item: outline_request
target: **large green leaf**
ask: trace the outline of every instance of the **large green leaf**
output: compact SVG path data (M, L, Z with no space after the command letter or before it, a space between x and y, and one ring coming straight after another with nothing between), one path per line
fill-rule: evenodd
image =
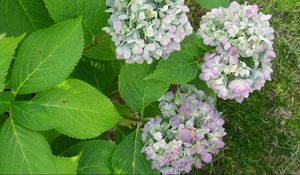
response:
M107 141L101 140L94 140L92 141L88 141L80 143L70 148L64 155L65 156L71 156L78 155L80 156L78 164L78 169L77 173L80 174L112 174L111 161L112 154L115 148L115 145Z
M18 44L24 37L26 35L22 35L20 36L15 38L15 37L0 39L0 51L1 49L0 56L0 68L1 66L0 73L0 92L3 90L4 86L5 77L6 77L10 63L12 59Z
M136 132L135 130L125 138L117 147L113 154L112 161L112 167L114 171L115 174L159 174L159 172L151 168L151 164L150 161L146 160L145 154L141 153L142 147L143 149L143 144L141 140L141 135L137 128Z
M223 7L228 7L230 2L229 0L196 0L196 2L197 2L204 8L209 10L214 8Z
M119 73L120 67L120 63L122 63L118 61L104 62L100 62L88 60L81 60L71 75L74 78L82 80L86 82L95 87L102 92L105 93L107 92L112 84L114 79L116 78Z
M59 122L47 112L45 108L41 105L37 103L29 101L23 101L21 102L14 102L12 105L12 115L15 121L16 121L20 124L30 129L41 131L46 130L52 129L58 126L59 126Z
M46 140L38 133L27 129L17 124L10 118L6 122L3 127L1 131L0 138L0 174L56 174L56 168L55 164L54 157L51 152L50 148Z
M1 92L0 95L0 114L1 114L6 111L8 111L8 109L10 105L10 104L14 99L15 98L14 94L10 93L12 92L5 91L3 92Z
M44 0L51 16L56 22L60 22L65 20L68 19L77 17L82 16L83 20L82 19L84 33L85 37L85 43L89 43L92 39L92 44L95 40L95 36L101 32L102 32L102 28L107 24L107 13L105 12L106 8L106 5L104 0L75 0L77 1L71 0Z
M170 83L181 84L186 83L192 80L198 76L199 69L198 67L197 60L194 59L194 57L186 52L173 52L170 57L166 60L161 60L158 64L155 71L145 78L148 80L154 79L164 81Z
M12 74L12 87L15 93L23 94L37 92L45 90L59 83L69 76L75 66L80 59L83 46L83 35L80 18L72 20L66 21L51 27L45 30L38 31L31 34L22 44L18 52Z
M33 101L42 105L46 110L50 114L60 123L60 126L56 129L60 132L71 137L82 139L95 137L113 127L121 118L110 100L100 92L91 86L79 80L72 79L65 81L53 88L36 95L33 99Z
M112 42L110 37L109 34L104 33L97 37L96 42L95 44L90 45L86 47L83 53L83 55L89 58L96 59L94 60L107 61L116 60L115 51L115 47Z
M44 0L0 0L0 33L4 32L12 36L16 36L24 33L25 32L30 33L36 30L45 28L52 25L54 21L50 17L43 1Z
M153 70L155 66L154 64L150 65L145 63L143 64L126 64L122 67L121 72L119 76L119 90L122 97L127 104L134 110L143 114L144 108L153 102L157 100L168 90L169 84L167 83L156 80L144 80L144 78L150 74Z
M73 175L77 174L78 158L79 158L78 156L70 157L61 157L57 156L59 157L55 157L55 160L57 169L57 173L60 174L64 174Z

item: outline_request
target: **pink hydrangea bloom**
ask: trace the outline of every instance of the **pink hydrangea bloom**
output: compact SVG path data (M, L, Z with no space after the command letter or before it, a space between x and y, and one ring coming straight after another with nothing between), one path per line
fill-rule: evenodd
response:
M228 8L222 8L214 9L202 17L198 34L204 39L204 44L212 46L216 46L215 53L207 53L204 57L205 61L201 68L201 73L199 78L206 81L207 85L213 89L218 95L220 97L224 99L234 99L240 103L254 91L262 88L267 80L271 80L270 76L272 72L271 61L276 55L272 45L274 37L274 31L269 22L271 15L266 15L260 12L257 5L240 5L236 2L232 2Z
M214 154L219 152L220 148L224 147L224 143L221 138L226 135L223 127L224 121L214 107L212 98L205 95L203 91L197 90L193 85L183 85L175 93L169 92L160 99L160 109L163 115L164 116L154 118L145 124L142 135L142 140L145 144L143 151L146 155L147 159L152 161L152 167L159 170L163 174L176 174L189 173L192 169L194 165L197 168L201 168L203 164L211 162Z

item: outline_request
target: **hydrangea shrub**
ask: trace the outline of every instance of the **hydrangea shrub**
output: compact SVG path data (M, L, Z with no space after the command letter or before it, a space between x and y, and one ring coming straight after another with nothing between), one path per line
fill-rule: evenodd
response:
M261 89L272 73L271 60L276 56L271 43L275 33L269 23L271 16L262 14L256 5L240 5L234 2L230 6L228 0L196 1L204 8L212 10L202 17L197 35L188 18L189 8L184 0L83 0L69 1L47 0L0 0L0 163L0 174L182 174L195 173L196 168L200 171L209 165L225 145L223 138L226 134L224 127L224 122L215 106L216 96L241 102L253 91ZM207 86L200 81L198 75L206 82Z

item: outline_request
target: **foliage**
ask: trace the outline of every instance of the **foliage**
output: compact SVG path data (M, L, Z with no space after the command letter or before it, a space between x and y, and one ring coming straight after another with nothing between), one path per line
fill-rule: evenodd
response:
M157 101L168 91L176 91L181 84L193 84L208 95L213 97L217 96L198 77L204 54L215 49L205 45L201 38L191 31L190 24L186 17L187 7L183 4L171 8L183 10L171 22L179 28L179 23L185 25L184 35L176 34L170 43L165 37L151 52L155 57L166 59L131 60L128 62L145 62L141 64L128 64L124 61L115 59L126 51L115 48L116 40L120 39L105 33L101 28L110 26L115 19L110 19L104 0L79 0L75 1L43 0L0 0L0 153L0 174L160 174L153 167L142 151L145 146L141 138L142 126L161 113ZM224 113L227 132L225 139L226 149L209 165L203 165L203 172L257 173L262 172L291 172L296 168L299 146L290 147L290 143L296 145L300 143L298 139L291 140L290 135L299 139L299 118L286 119L285 127L278 127L289 130L282 133L276 130L280 119L265 118L271 108L278 111L271 116L275 116L281 108L290 110L299 105L290 100L295 97L296 87L290 74L299 74L296 64L284 60L275 63L275 84L269 84L261 94L256 93L245 103L238 106L233 102L218 101L217 105ZM298 44L291 44L291 38L286 37L279 21L283 17L277 16L275 23L281 37L275 41L280 57L287 55L299 59ZM266 158L260 158L269 148L274 138L267 134L262 133L266 131L275 134L282 142L275 150L285 161L286 169L282 168L274 171L268 161L275 153ZM199 10L210 9L230 5L228 0L210 1L197 0ZM293 151L297 153L291 160L296 163L287 164L289 160L284 158ZM151 30L148 26L147 36L153 39ZM269 97L269 91L275 93L279 98ZM287 5L290 10L296 6L296 2ZM266 12L272 12L272 5L267 5ZM124 40L130 45L132 41L124 36ZM279 9L279 0L272 0ZM135 45L135 52L139 53L139 45ZM259 164L267 164L265 171ZM291 113L299 116L300 110ZM274 164L279 165L279 161L271 160ZM250 157L239 161L242 156ZM288 13L285 9L276 10L281 11ZM164 55L159 52L162 47ZM243 144L246 138L248 145ZM292 65L292 69L284 68ZM191 6L191 0L186 5ZM300 26L293 26L297 30ZM158 21L150 21L154 24ZM286 98L285 92L289 92ZM293 33L300 31L289 31ZM230 170L239 167L234 171ZM273 102L274 106L268 102Z

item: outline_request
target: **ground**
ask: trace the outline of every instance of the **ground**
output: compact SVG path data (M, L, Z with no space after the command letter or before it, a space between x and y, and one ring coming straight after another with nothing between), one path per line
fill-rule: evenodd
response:
M226 173L227 174L300 174L300 72L300 0L248 0L248 4L258 4L260 10L267 14L272 14L272 25L276 31L276 38L274 44L277 55L277 58L272 62L274 71L272 75L272 81L266 83L265 87L261 91L257 91L241 104L231 101L225 101L218 99L218 108L226 122L225 126L227 134L225 138L226 147L216 158L213 163L205 167L203 171L207 173L214 174ZM192 0L188 0L188 4L191 9L190 18L195 28L199 26L200 17L205 11ZM241 3L246 1L240 0Z

